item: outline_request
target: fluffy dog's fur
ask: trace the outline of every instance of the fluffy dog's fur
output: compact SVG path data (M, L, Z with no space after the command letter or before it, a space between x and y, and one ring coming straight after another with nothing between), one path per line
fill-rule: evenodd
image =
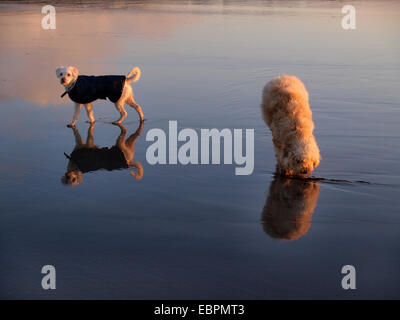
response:
M270 129L272 133L273 140L277 162L276 170L278 175L305 177L309 175L320 162L320 153L317 143L313 134L314 124L312 120L312 114L308 100L308 93L304 85L296 76L284 75L273 79L264 87L261 107L264 120Z
M120 118L112 123L117 124L122 122L126 118L127 114L125 108L125 104L129 105L137 111L140 117L140 121L144 121L144 116L141 107L135 102L132 89L129 83L138 81L141 75L141 71L138 67L134 67L129 73L126 78L122 91L120 98L114 104L116 108L120 113ZM62 84L67 92L72 89L79 76L79 72L77 68L72 66L66 67L60 67L56 69L56 74ZM81 103L75 103L75 110L72 122L66 125L70 127L74 127L78 119L81 107ZM93 114L92 107L92 102L84 104L85 106L90 123L94 123L95 121Z

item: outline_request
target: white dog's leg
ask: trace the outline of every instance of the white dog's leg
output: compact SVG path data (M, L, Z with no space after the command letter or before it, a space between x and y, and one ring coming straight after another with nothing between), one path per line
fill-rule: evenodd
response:
M70 124L66 125L69 127L74 127L78 119L81 107L81 104L76 103L75 105L75 109L74 113L73 120Z
M115 145L119 147L122 150L123 154L126 147L125 144L125 139L127 132L126 128L121 124L119 124L120 130L121 130L120 134L117 139Z
M93 123L95 122L95 120L93 114L92 107L92 103L87 103L89 104L85 104L85 108L87 113L87 115L90 121L88 122Z
M72 127L72 129L74 134L75 140L75 144L76 142L75 148L74 150L80 147L84 146L84 143L77 128L76 127Z
M115 124L119 124L126 118L127 114L127 113L124 107L124 103L120 98L115 104L116 109L120 112L120 118L116 121L112 122Z
M138 113L140 117L140 121L143 122L144 120L144 116L141 107L137 104L132 96L128 98L126 102L129 106L133 107Z
M88 129L86 144L87 147L90 148L95 148L94 141L94 134L93 136L94 130L94 123L91 123Z

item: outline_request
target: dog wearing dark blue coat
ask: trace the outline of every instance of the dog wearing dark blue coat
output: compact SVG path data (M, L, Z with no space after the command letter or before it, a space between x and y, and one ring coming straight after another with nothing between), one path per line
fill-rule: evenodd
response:
M127 114L125 108L125 104L129 105L138 112L141 122L145 121L141 107L135 102L132 89L129 83L138 81L141 75L141 71L138 67L134 67L127 76L119 75L89 76L83 75L79 75L78 69L72 66L60 67L56 69L56 74L66 91L60 96L62 97L68 94L69 98L75 103L75 110L72 122L67 125L70 127L74 127L78 119L81 107L84 104L90 123L95 123L92 107L92 103L98 99L107 99L114 103L115 107L120 113L120 118L112 123L119 124L126 118Z

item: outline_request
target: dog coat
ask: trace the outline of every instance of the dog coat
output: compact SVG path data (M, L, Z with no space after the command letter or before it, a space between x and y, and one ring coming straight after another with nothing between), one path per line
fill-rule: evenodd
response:
M126 77L122 75L89 76L88 76L79 75L72 89L63 93L62 97L68 93L69 97L73 102L81 104L85 104L90 103L98 99L104 99L108 98L111 102L115 103L121 96L123 88L125 83Z
M78 149L73 151L70 156L66 155L69 159L71 161L76 164L79 169L82 173L104 169L110 171L118 169L128 168L129 166L127 161L123 153L120 148L114 146L110 148L105 147L103 148L84 148Z

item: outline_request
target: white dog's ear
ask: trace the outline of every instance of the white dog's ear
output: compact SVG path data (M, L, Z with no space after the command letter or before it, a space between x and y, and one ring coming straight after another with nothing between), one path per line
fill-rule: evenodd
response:
M73 66L68 67L70 68L74 76L74 78L77 78L79 74L79 72L77 68Z
M64 67L59 67L56 69L56 73L57 77L59 77L61 72Z

